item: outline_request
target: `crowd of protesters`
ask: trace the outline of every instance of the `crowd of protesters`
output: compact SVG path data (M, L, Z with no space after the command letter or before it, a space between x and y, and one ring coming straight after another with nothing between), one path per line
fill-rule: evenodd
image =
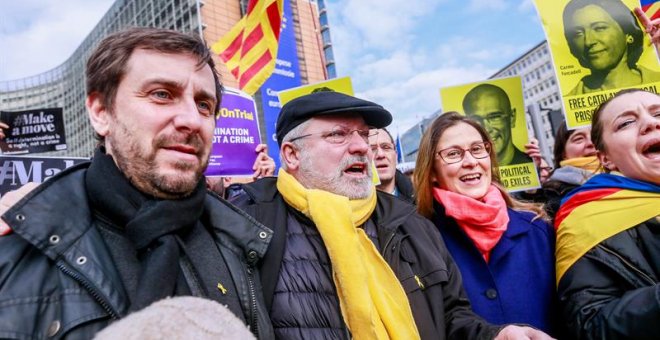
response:
M513 197L499 181L496 151L487 130L480 123L457 112L446 112L434 120L421 138L412 181L397 170L394 140L386 128L393 119L389 111L373 102L332 91L321 91L295 98L282 107L275 129L281 166L278 172L264 145L257 146L253 176L246 180L205 177L217 109L223 88L209 52L202 39L163 29L133 28L109 35L93 52L87 64L87 111L100 142L91 161L69 168L41 185L31 185L0 200L3 224L0 239L0 338L93 338L144 337L308 339L651 339L660 334L660 95L640 89L623 90L598 106L591 127L557 132L552 170L532 140L526 152L536 162L543 185L537 191ZM657 23L644 21L655 42ZM378 172L379 184L374 184L373 171Z

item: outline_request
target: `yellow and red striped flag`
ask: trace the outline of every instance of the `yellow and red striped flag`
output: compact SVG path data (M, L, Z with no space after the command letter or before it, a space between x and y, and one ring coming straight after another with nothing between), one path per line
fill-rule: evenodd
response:
M656 0L640 0L640 4L642 9L646 14L649 19L652 20L659 18L660 18L660 1Z
M280 26L283 13L283 0L249 0L247 14L225 35L211 46L212 51L218 55L226 64L230 71L239 82L239 88L252 96L257 90L271 75L275 67L275 61L277 54Z

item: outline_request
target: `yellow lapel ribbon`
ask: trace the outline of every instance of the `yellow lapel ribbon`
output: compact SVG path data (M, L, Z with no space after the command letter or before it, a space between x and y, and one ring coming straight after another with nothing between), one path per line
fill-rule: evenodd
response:
M368 199L358 200L350 200L346 197L321 190L304 188L297 180L283 169L280 169L277 181L278 190L288 204L311 219L319 231L329 255L333 271L333 278L339 299L342 315L354 339L420 339L407 297L397 277L360 226L369 219L376 206L376 198L375 187Z

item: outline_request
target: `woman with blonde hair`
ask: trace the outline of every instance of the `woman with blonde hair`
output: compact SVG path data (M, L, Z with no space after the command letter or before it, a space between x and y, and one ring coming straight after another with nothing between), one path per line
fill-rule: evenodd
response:
M526 323L552 334L555 299L554 279L554 231L544 218L543 210L537 205L518 202L507 193L499 182L496 160L491 140L484 128L474 121L452 111L439 116L424 134L421 141L414 175L417 192L418 212L433 221L441 233L448 249L459 267L465 287L475 312L493 324Z

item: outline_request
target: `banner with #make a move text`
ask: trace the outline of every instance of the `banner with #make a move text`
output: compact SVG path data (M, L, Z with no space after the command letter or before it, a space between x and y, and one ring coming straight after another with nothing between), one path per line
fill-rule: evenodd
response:
M568 128L572 129L591 125L592 116L599 105L621 90L629 88L640 88L656 93L660 90L660 68L657 53L642 25L633 13L633 9L640 6L640 0L534 0L535 4L544 27L561 93L564 112ZM646 13L650 19L656 13Z

